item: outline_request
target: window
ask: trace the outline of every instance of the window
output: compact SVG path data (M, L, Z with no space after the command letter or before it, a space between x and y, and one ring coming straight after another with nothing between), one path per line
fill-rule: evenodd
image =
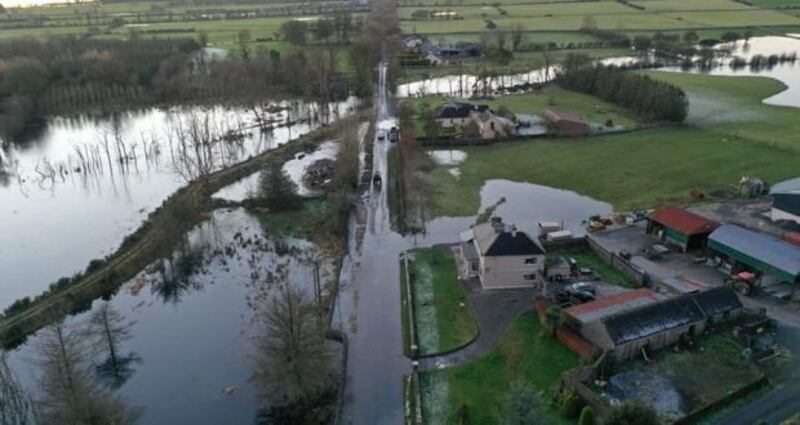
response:
M525 264L537 264L537 259L536 257L533 257L525 259Z
M523 276L525 280L536 280L536 274L532 273L531 274L527 274Z

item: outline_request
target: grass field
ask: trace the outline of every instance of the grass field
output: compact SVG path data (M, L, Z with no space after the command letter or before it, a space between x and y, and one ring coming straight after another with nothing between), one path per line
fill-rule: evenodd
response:
M754 7L730 0L691 1L687 0L640 0L634 2L640 9L609 1L566 3L559 2L543 3L524 1L501 3L498 7L470 3L455 5L428 2L426 6L416 5L398 8L404 31L431 34L475 32L484 32L487 28L487 20L491 20L500 28L510 28L517 23L532 31L575 31L580 28L585 16L593 16L599 28L621 31L642 30L650 31L663 30L701 30L789 26L800 26L800 11L788 10L771 10L775 6ZM460 19L454 20L415 20L411 14L418 10L446 10L455 12Z
M464 345L476 337L478 332L477 325L467 304L465 290L458 278L455 260L449 248L423 248L412 251L414 260L410 263L416 326L419 343L420 355L429 355L449 351Z
M576 356L556 340L540 336L541 326L537 317L532 311L517 319L504 334L496 348L482 358L451 368L426 372L421 375L424 423L436 424L453 423L449 421L462 406L467 406L470 423L481 424L499 423L497 415L502 407L502 401L512 381L519 379L531 385L541 392L547 392L559 378L562 372L576 366L578 362ZM574 423L564 419L553 409L548 408L546 415L552 424Z
M602 281L615 285L628 288L634 288L638 286L634 280L622 273L588 249L564 249L562 250L548 251L548 257L552 256L557 257L561 256L574 259L579 267L589 267L599 276Z
M742 175L753 175L772 182L796 176L800 167L800 141L794 135L800 132L798 109L765 105L760 100L782 90L783 86L774 80L755 77L714 77L653 71L651 75L681 85L689 93L691 105L688 125L653 129L629 134L577 139L548 139L463 148L469 157L460 167L461 176L457 179L441 166L424 176L436 191L428 197L429 216L460 216L476 214L479 207L479 190L487 179L501 179L536 183L571 190L612 204L618 210L652 207L665 202L690 202L689 190L698 189L711 196L717 191L727 191Z

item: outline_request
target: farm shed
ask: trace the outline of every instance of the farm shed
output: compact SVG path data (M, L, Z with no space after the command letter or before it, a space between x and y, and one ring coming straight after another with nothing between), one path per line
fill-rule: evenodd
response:
M733 274L743 270L750 270L760 273L763 284L765 279L769 281L775 280L786 283L800 283L800 248L787 242L768 235L746 229L736 225L727 224L719 227L709 237L708 248L721 256L731 264Z
M678 296L687 294L696 293L709 289L707 284L685 277L679 276L681 277L676 277L665 279L657 284L656 289L661 293Z
M666 243L677 246L684 252L694 249L701 249L705 248L709 234L718 227L719 223L683 209L673 206L662 206L651 213L648 218L647 233L653 234Z
M618 361L638 356L642 350L655 350L675 343L685 336L692 336L703 331L709 321L718 322L733 317L743 309L734 289L724 286L696 293L670 298L646 289L632 291L569 308L565 310L565 326L575 332L602 351L607 351L612 358Z
M538 282L540 276L544 268L545 260L545 251L524 232L517 230L515 226L504 224L501 219L495 217L488 223L479 224L471 229L471 236L468 232L461 235L461 244L473 244L477 257L478 268L477 273L483 287L489 289L521 287L528 287ZM462 245L462 260L468 264L475 264L475 258L469 258L474 252L467 246Z
M772 221L792 221L800 225L800 191L789 191L791 192L773 193L772 196L772 201L773 199L770 215Z
M543 116L550 132L559 136L586 136L589 132L589 126L587 122L575 115L552 109L548 109L544 111Z

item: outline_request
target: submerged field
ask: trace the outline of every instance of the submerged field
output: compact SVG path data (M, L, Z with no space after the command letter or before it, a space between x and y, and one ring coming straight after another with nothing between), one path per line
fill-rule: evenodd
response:
M725 195L743 175L752 175L773 182L795 176L800 168L800 143L794 135L800 132L797 108L766 105L760 101L782 90L784 85L774 80L755 77L714 77L653 71L649 74L682 86L690 96L690 115L686 125L651 129L628 134L576 139L544 139L464 148L468 158L460 167L460 178L455 177L444 167L435 168L424 176L434 191L428 198L429 210L433 216L472 215L478 210L480 189L486 180L498 178L540 184L572 190L612 204L618 210L652 207L665 202L691 202L689 192L694 189L710 195Z

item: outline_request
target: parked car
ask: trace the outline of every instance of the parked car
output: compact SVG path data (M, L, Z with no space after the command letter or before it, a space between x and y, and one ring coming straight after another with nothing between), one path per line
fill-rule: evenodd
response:
M390 131L389 134L389 138L390 142L395 143L399 141L399 130L398 128L393 126Z
M386 138L386 132L383 130L379 130L376 135L377 140L380 141L384 141Z
M566 289L567 292L572 294L582 292L586 292L595 295L596 293L596 289L594 285L590 283L586 282L577 282L568 286Z
M380 190L382 186L382 179L380 175L381 174L375 173L373 177L373 186L375 190Z

